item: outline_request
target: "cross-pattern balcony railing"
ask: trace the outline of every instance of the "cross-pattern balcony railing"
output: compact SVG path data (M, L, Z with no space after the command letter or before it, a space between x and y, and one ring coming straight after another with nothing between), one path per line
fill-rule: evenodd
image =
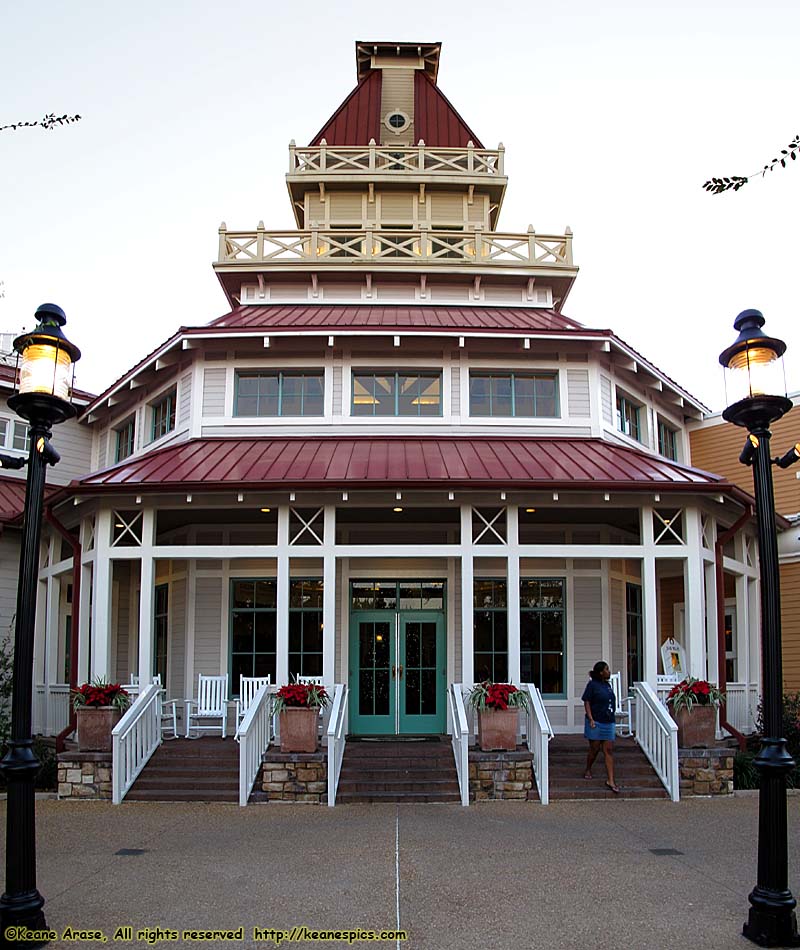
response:
M260 227L253 231L229 231L223 225L219 231L219 253L217 265L290 264L336 265L347 262L356 263L447 265L474 265L480 268L489 265L526 267L573 268L572 233L568 228L564 235L539 235L531 228L525 233L437 230L423 228L416 230L351 229L318 229L283 231L268 231Z
M504 177L504 148L501 143L497 150L480 149L470 145L460 148L426 147L423 142L415 146L379 146L372 141L368 146L331 146L326 143L301 148L290 143L290 176L302 175L371 173L375 174L402 173L409 175L457 175Z

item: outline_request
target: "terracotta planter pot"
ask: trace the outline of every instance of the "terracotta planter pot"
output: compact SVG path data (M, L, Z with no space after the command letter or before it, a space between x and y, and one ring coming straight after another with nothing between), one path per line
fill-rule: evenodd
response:
M76 710L77 722L77 735L79 751L95 751L108 752L112 751L112 730L122 716L122 712L114 707L81 707Z
M678 727L678 743L680 748L711 747L716 746L716 714L717 710L715 705L695 705L692 710L682 709L676 712L670 706L670 712Z
M281 752L315 752L317 748L318 736L319 710L316 708L290 707L283 710L280 714L280 736Z
M516 741L519 722L519 711L516 707L503 710L486 709L478 711L478 741L481 751L514 751L516 747Z

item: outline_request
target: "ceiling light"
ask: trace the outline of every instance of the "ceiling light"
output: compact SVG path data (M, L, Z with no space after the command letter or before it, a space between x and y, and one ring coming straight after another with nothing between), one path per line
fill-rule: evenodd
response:
M530 507L525 509L526 513L534 513L536 510L536 508L535 508Z
M398 513L403 511L403 507L397 506L393 508L393 512L394 512Z
M271 510L271 508L267 507L263 507L259 510L264 513L269 513Z

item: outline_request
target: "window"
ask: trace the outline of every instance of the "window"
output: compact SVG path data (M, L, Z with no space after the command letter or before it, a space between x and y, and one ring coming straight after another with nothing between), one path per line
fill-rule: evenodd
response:
M546 695L566 694L564 653L565 637L564 612L564 579L545 578L540 579L523 579L520 583L520 647L521 681L534 683Z
M643 637L642 602L642 586L634 583L626 583L626 612L627 634L627 673L629 690L633 683L643 679L643 667L642 644Z
M320 371L293 373L276 372L242 372L236 374L236 392L234 414L240 416L276 417L281 416L323 416L324 373Z
M316 677L323 675L323 580L317 579L290 580L289 639L289 678Z
M356 372L353 376L352 401L352 414L356 416L409 417L440 416L442 411L441 394L441 372L412 372L377 373Z
M470 414L474 416L497 417L554 417L558 415L557 374L489 373L471 373L470 378Z
M159 401L152 405L152 426L151 441L157 440L171 431L175 429L175 418L176 390L173 389Z
M0 419L0 446L5 446L8 432L8 420L4 419Z
M474 677L476 682L488 680L496 682L508 682L507 589L505 579L475 579L473 586L474 608Z
M387 127L394 132L398 133L404 131L410 124L410 119L408 115L398 110L394 110L386 116L384 122Z
M621 432L641 442L639 415L640 407L632 402L629 398L618 393L616 400L616 409L617 429Z
M167 682L168 627L169 623L168 598L169 584L160 584L155 587L154 608L154 673L160 675L162 685L166 686Z
M276 675L276 579L242 579L232 581L231 598L231 689L233 694L238 694L240 676L271 676L274 684Z
M660 420L658 422L658 446L660 454L670 459L677 461L677 446L676 431Z
M30 429L27 424L19 422L13 422L13 432L12 447L15 449L28 452L30 448Z
M724 616L726 661L726 682L738 682L738 668L736 636L736 611L735 602L726 602Z
M132 454L134 449L135 420L133 417L121 427L115 431L116 435L116 451L115 460L118 462L126 458Z

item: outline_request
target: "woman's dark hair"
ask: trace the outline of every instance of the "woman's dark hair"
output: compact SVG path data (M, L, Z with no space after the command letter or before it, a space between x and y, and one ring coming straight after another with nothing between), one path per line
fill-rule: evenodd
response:
M595 663L593 669L589 673L590 678L593 680L600 678L600 675L605 668L609 665L603 661L599 661Z

